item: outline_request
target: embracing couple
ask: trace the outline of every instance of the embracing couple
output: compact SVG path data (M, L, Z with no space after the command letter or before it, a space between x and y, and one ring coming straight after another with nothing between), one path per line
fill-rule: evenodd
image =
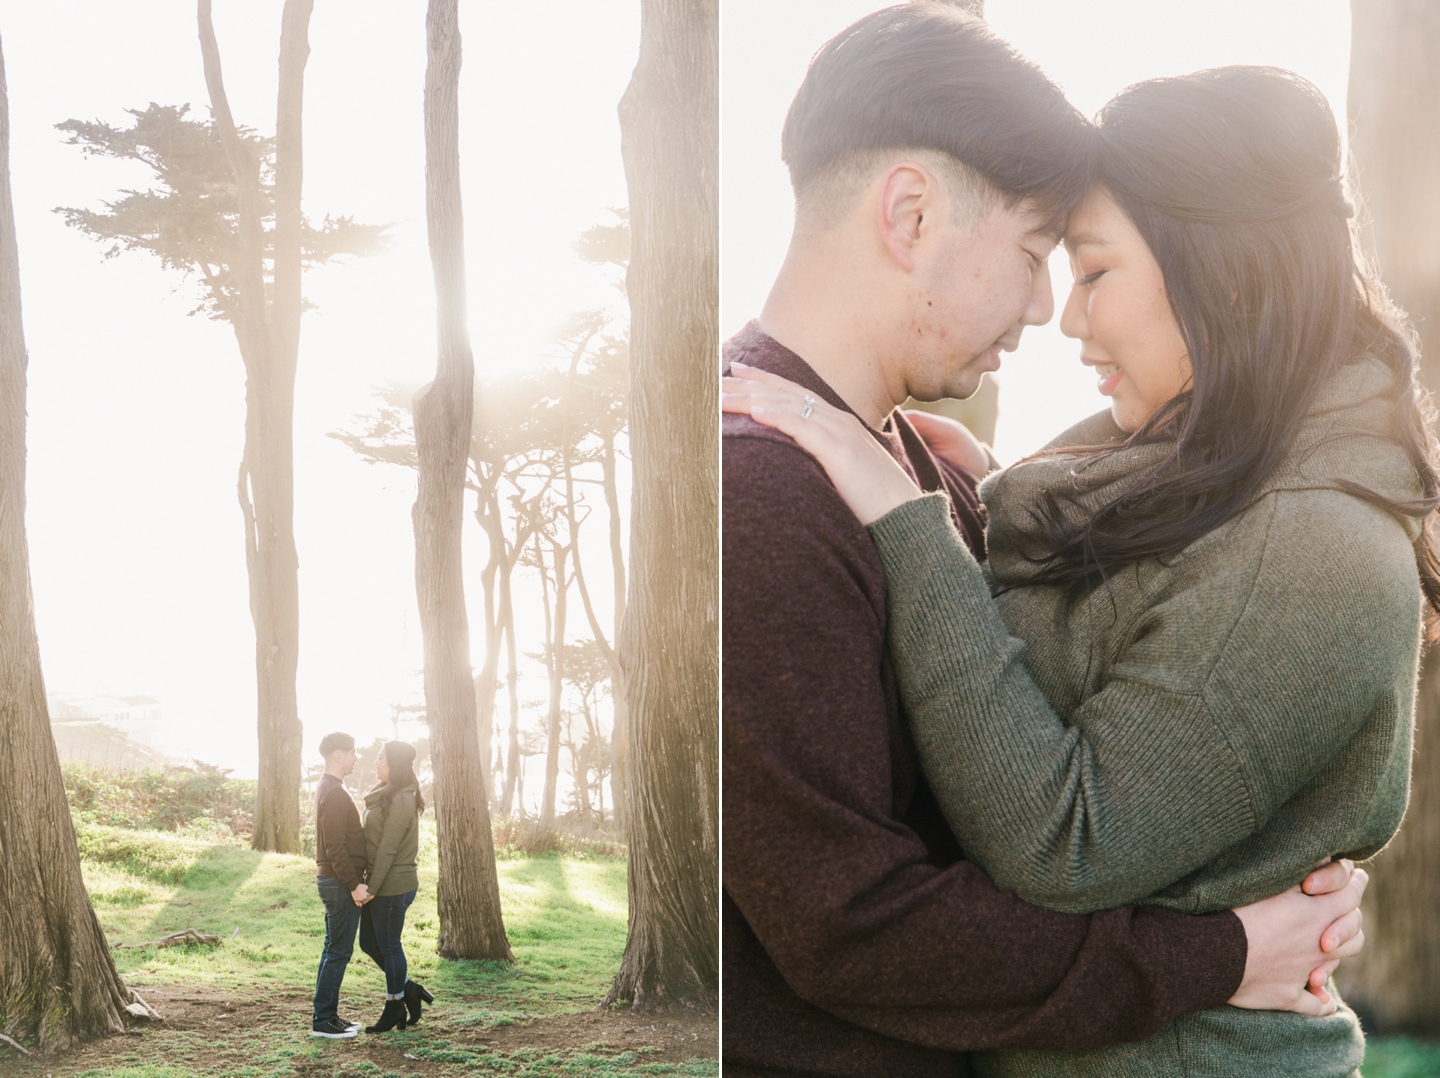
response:
M786 118L782 147L797 199L789 255L760 316L725 345L724 422L724 1019L726 1075L921 1076L1354 1076L1364 1037L1329 978L1338 961L1359 951L1363 859L1394 835L1406 806L1415 680L1423 623L1440 592L1440 560L1428 527L1440 484L1411 331L1356 252L1333 112L1312 84L1276 68L1234 67L1142 83L1121 92L1090 124L1047 78L974 19L942 5L908 4L864 17L818 52ZM965 397L1054 307L1046 259L1062 241L1075 278L1059 318L1110 406L1007 470L957 424L896 409L907 398Z

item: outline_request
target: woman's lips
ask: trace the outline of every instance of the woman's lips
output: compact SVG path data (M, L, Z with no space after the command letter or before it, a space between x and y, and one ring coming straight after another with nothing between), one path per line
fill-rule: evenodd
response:
M1095 368L1099 379L1097 386L1099 392L1104 396L1108 397L1113 395L1123 376L1121 368L1115 364L1097 364Z

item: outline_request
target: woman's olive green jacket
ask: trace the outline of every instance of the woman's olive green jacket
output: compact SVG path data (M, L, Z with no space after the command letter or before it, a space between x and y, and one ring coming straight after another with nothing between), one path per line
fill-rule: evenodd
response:
M1292 446L1248 508L1174 557L1131 565L1077 600L1033 580L1048 549L1034 514L1049 494L1079 497L1078 513L1107 502L1165 459L1167 445L1124 447L1077 473L1077 457L1059 454L1023 462L981 484L988 512L989 582L954 531L942 495L910 502L870 526L887 573L890 644L905 708L931 785L964 851L1002 887L1037 905L1076 913L1145 902L1199 914L1248 904L1296 884L1325 856L1372 856L1397 830L1406 805L1422 601L1412 543L1417 526L1355 496L1349 483L1404 502L1422 496L1416 471L1391 432L1393 374L1376 360L1348 364L1321 390ZM1324 1019L1227 1007L1183 1017L1145 1043L1085 1053L998 1052L976 1056L977 1075L1170 1078L1239 1074L1349 1076L1359 1064L1364 1041L1349 1009ZM1106 415L1082 423L1055 443L1060 448L1124 438Z
M367 885L370 893L380 896L399 895L418 888L417 860L419 840L419 830L415 787L409 787L394 791L392 798L390 787L382 784L366 794L364 828L368 864Z

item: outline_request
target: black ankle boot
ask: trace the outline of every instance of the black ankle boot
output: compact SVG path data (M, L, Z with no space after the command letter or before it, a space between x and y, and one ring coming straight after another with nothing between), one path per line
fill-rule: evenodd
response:
M407 1026L407 1014L404 1000L387 999L381 1017L377 1023L366 1027L366 1033L382 1033L397 1028L403 1031Z
M408 1011L408 1024L413 1025L420 1021L423 1009L422 1003L433 1003L434 996L421 985L411 980L405 985L405 1005Z

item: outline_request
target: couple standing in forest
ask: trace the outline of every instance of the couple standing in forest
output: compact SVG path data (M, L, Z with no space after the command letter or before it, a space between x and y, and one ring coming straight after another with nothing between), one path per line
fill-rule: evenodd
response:
M386 978L383 1012L375 1024L365 1027L366 1033L381 1033L417 1023L432 994L410 977L401 938L406 913L418 890L419 816L426 806L414 771L415 747L400 741L387 742L375 758L376 785L364 796L366 811L363 823L343 780L354 770L357 758L353 736L336 731L325 736L318 747L326 768L316 788L315 835L318 892L325 911L325 933L317 976L310 1036L344 1040L357 1036L361 1024L338 1016L339 992L358 932L361 949L375 962Z
M1314 85L1278 68L1233 67L1136 84L1087 122L1045 76L969 15L923 2L869 14L817 52L786 120L781 148L796 194L796 225L784 265L759 316L724 346L723 433L724 1038L727 1075L1130 1075L1358 1075L1364 1036L1329 979L1339 960L1359 952L1365 873L1352 865L1388 842L1405 812L1421 623L1440 595L1440 563L1430 529L1440 484L1412 330L1358 255L1333 112ZM956 423L898 410L904 400L970 396L1024 331L1055 313L1045 259L1063 240L1075 279L1060 319L1110 406L1007 470Z

